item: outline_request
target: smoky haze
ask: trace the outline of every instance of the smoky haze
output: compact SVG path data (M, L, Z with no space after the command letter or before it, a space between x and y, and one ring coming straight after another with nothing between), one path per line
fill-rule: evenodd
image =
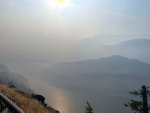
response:
M64 7L61 7L54 2L54 0L0 0L0 64L5 66L8 68L7 75L12 76L19 75L18 79L21 75L21 79L27 79L29 86L37 92L46 96L48 103L59 109L64 113L68 112L71 113L80 113L84 107L85 101L90 99L95 109L99 109L97 106L104 104L102 111L105 112L107 104L112 107L109 109L116 111L116 104L112 105L113 101L122 103L128 99L121 94L129 95L126 93L133 88L138 88L142 83L146 84L147 82L145 78L147 77L150 61L150 51L149 53L150 45L150 21L150 1L148 0L107 0L68 0L69 4ZM92 79L92 83L89 83L91 78L85 77L85 74L94 74L93 70L97 71L100 70L104 70L108 71L108 67L104 68L104 64L93 64L89 68L84 64L77 65L80 70L73 70L77 64L73 62L84 61L91 61L103 58L107 60L111 59L112 57L117 55L120 56L114 62L109 64L115 65L116 61L119 65L123 65L128 61L137 68L133 68L132 73L122 73L126 71L131 71L131 69L119 71L117 70L119 66L114 69L114 67L110 68L109 69L117 71L124 75L127 74L127 80L122 83L125 90L120 89L116 84L123 80L117 72L117 78L114 73L109 74L97 72L94 78L99 78L98 80ZM101 104L98 102L99 96L104 90L106 86L107 92L111 89L116 89L109 97L111 101L111 96L115 97L110 104L106 97ZM137 70L143 67L144 71L146 67L146 72L140 71L141 76L143 73L145 76L141 82L135 83L139 80L134 80L134 76L130 78L131 74L133 75L139 71ZM71 68L61 63L70 63L74 68L70 69ZM65 80L64 74L67 74L68 81ZM125 60L125 62L117 61L121 58ZM128 83L133 87L128 90ZM99 84L101 80L100 78L106 80ZM122 92L116 97L116 92ZM88 93L92 91L97 93L93 94ZM79 100L81 104L79 105L76 100ZM93 65L97 66L92 70ZM94 90L95 86L99 91ZM122 100L117 98L122 96ZM106 79L103 75L107 75ZM139 74L140 80L142 78ZM75 83L80 82L79 85ZM131 61L135 58L134 62ZM139 63L139 67L136 67ZM123 112L127 113L127 111Z

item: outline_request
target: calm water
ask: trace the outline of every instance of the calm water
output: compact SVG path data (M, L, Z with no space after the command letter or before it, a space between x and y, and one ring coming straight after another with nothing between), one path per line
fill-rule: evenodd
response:
M73 89L75 88L70 89L66 89L53 86L46 82L41 80L42 79L33 79L37 82L34 82L30 79L32 82L32 84L31 85L34 89L36 91L41 94L45 96L46 98L47 103L49 104L53 107L57 109L62 113L84 113L84 107L87 100L90 102L94 110L94 113L110 113L114 112L119 113L119 112L124 113L128 113L128 111L123 105L127 100L129 98L128 93L113 94L111 89L112 96L110 93L109 94L108 87L102 88L104 89L100 91L98 85L98 88L93 88L93 86L87 86L87 89Z

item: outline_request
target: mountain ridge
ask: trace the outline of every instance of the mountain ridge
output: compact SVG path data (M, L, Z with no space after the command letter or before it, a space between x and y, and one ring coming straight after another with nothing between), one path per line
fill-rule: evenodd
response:
M130 77L134 78L135 76L140 78L145 77L149 77L150 71L150 65L146 63L144 63L135 59L132 59L120 56L121 55L115 55L110 57L97 59L91 60L80 61L67 63L63 63L57 64L46 70L45 71L46 78L58 79L63 79L63 77L71 79L72 78L76 78L77 80L78 76L80 78L81 76L86 78L88 77L92 77L97 76L95 77L106 75L104 76L108 75L117 76L126 75L127 77L131 76Z
M81 45L83 45L78 47L74 51L77 56L76 55L75 59L82 59L80 60L88 59L99 58L115 55L120 55L125 57L137 59L143 62L148 63L150 64L150 58L149 60L150 54L148 51L150 50L150 39L132 39L134 40L129 40L121 42L116 44L110 45L102 45L97 42L97 44L94 44L89 46L89 44L85 42L84 45L80 44Z

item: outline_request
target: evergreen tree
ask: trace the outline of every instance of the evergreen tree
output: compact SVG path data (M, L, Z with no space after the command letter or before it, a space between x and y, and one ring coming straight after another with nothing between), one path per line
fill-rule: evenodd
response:
M87 101L84 113L93 113L93 110L89 102Z
M131 110L135 113L148 113L148 112L150 108L150 106L148 106L147 100L147 96L150 96L150 91L147 89L149 88L143 85L142 87L143 88L138 91L133 91L129 93L136 96L138 96L142 99L140 101L134 100L131 99L127 104L124 104L126 108L127 107L131 108Z

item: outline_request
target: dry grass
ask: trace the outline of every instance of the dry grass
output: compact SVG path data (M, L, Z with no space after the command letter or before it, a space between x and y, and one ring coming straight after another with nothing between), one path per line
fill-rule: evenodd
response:
M14 89L12 88L6 87L8 86L2 85L0 83L0 93L2 93L8 98L14 102L14 103L26 113L53 113L55 112L51 112L42 105L37 101L33 99L31 99L31 95L27 94L24 94L20 93Z

